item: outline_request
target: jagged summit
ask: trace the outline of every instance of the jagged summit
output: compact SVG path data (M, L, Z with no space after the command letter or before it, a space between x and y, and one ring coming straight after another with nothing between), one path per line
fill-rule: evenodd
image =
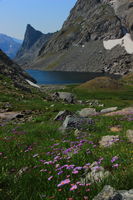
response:
M16 56L15 61L23 67L28 65L29 66L38 55L40 50L45 43L50 39L52 35L51 33L45 34L39 31L34 29L29 23L26 28L26 30L23 43L22 46L18 52Z
M17 56L18 57L22 56L23 55L25 51L29 50L37 40L41 38L43 35L43 33L34 29L29 23L26 28L26 30L23 43L22 44L21 49L18 51Z

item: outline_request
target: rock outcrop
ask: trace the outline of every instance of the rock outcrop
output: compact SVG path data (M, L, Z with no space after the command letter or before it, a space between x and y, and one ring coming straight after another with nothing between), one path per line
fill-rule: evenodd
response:
M122 38L127 33L133 35L133 25L132 15L133 11L132 4L132 0L112 0L78 0L76 4L73 9L72 9L68 18L64 23L62 29L58 32L45 44L43 46L39 53L39 56L32 65L32 68L47 70L74 71L84 71L103 72L122 74L122 75L127 73L133 69L133 54L130 55L122 45L117 45L112 50L107 50L104 46L103 41L108 40L113 40Z
M42 32L35 30L32 26L28 24L26 30L23 43L22 46L18 52L15 59L16 62L23 67L28 66L29 66L38 55L40 50L45 43L50 39L52 35L51 33L45 34L42 33Z

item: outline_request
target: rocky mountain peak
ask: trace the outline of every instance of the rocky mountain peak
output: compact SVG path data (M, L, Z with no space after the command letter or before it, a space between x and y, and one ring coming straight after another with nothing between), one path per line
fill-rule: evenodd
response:
M41 37L43 36L43 33L39 31L34 29L30 24L28 24L26 30L24 38L24 43L23 41L22 47L24 47L26 49L30 49L33 44Z
M29 24L28 24L26 28L25 37L24 35L24 40L20 49L17 54L17 57L20 57L21 56L34 45L37 40L41 38L44 34L41 32L35 29Z

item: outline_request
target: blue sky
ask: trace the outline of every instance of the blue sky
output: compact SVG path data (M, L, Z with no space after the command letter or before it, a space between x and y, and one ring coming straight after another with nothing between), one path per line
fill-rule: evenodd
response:
M30 24L35 28L45 33L49 32L53 32L59 30L61 27L64 21L68 16L71 9L74 5L76 2L76 0L0 0L0 32L19 39L23 39L24 34L25 30L27 24Z

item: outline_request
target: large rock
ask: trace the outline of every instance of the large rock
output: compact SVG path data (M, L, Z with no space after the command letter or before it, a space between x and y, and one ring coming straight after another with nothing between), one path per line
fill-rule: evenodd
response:
M94 124L94 120L93 120L90 118L85 118L74 116L68 115L63 123L62 128L62 129L66 130L64 129L74 128L78 129L87 128L87 126Z
M87 117L92 116L97 114L96 109L92 108L85 108L80 111L78 113L80 117Z
M130 191L124 190L120 190L118 191L114 189L114 188L109 185L105 185L103 189L97 196L92 199L95 200L133 200L133 189L129 190Z
M133 143L133 130L127 130L126 135L130 142Z
M105 185L107 186L104 186L103 190L95 197L94 196L93 200L111 200L111 199L115 192L115 189L109 185Z
M114 144L119 141L119 137L117 134L116 136L112 135L106 135L108 136L103 136L99 143L100 145L100 146L104 147L108 147L113 145Z

